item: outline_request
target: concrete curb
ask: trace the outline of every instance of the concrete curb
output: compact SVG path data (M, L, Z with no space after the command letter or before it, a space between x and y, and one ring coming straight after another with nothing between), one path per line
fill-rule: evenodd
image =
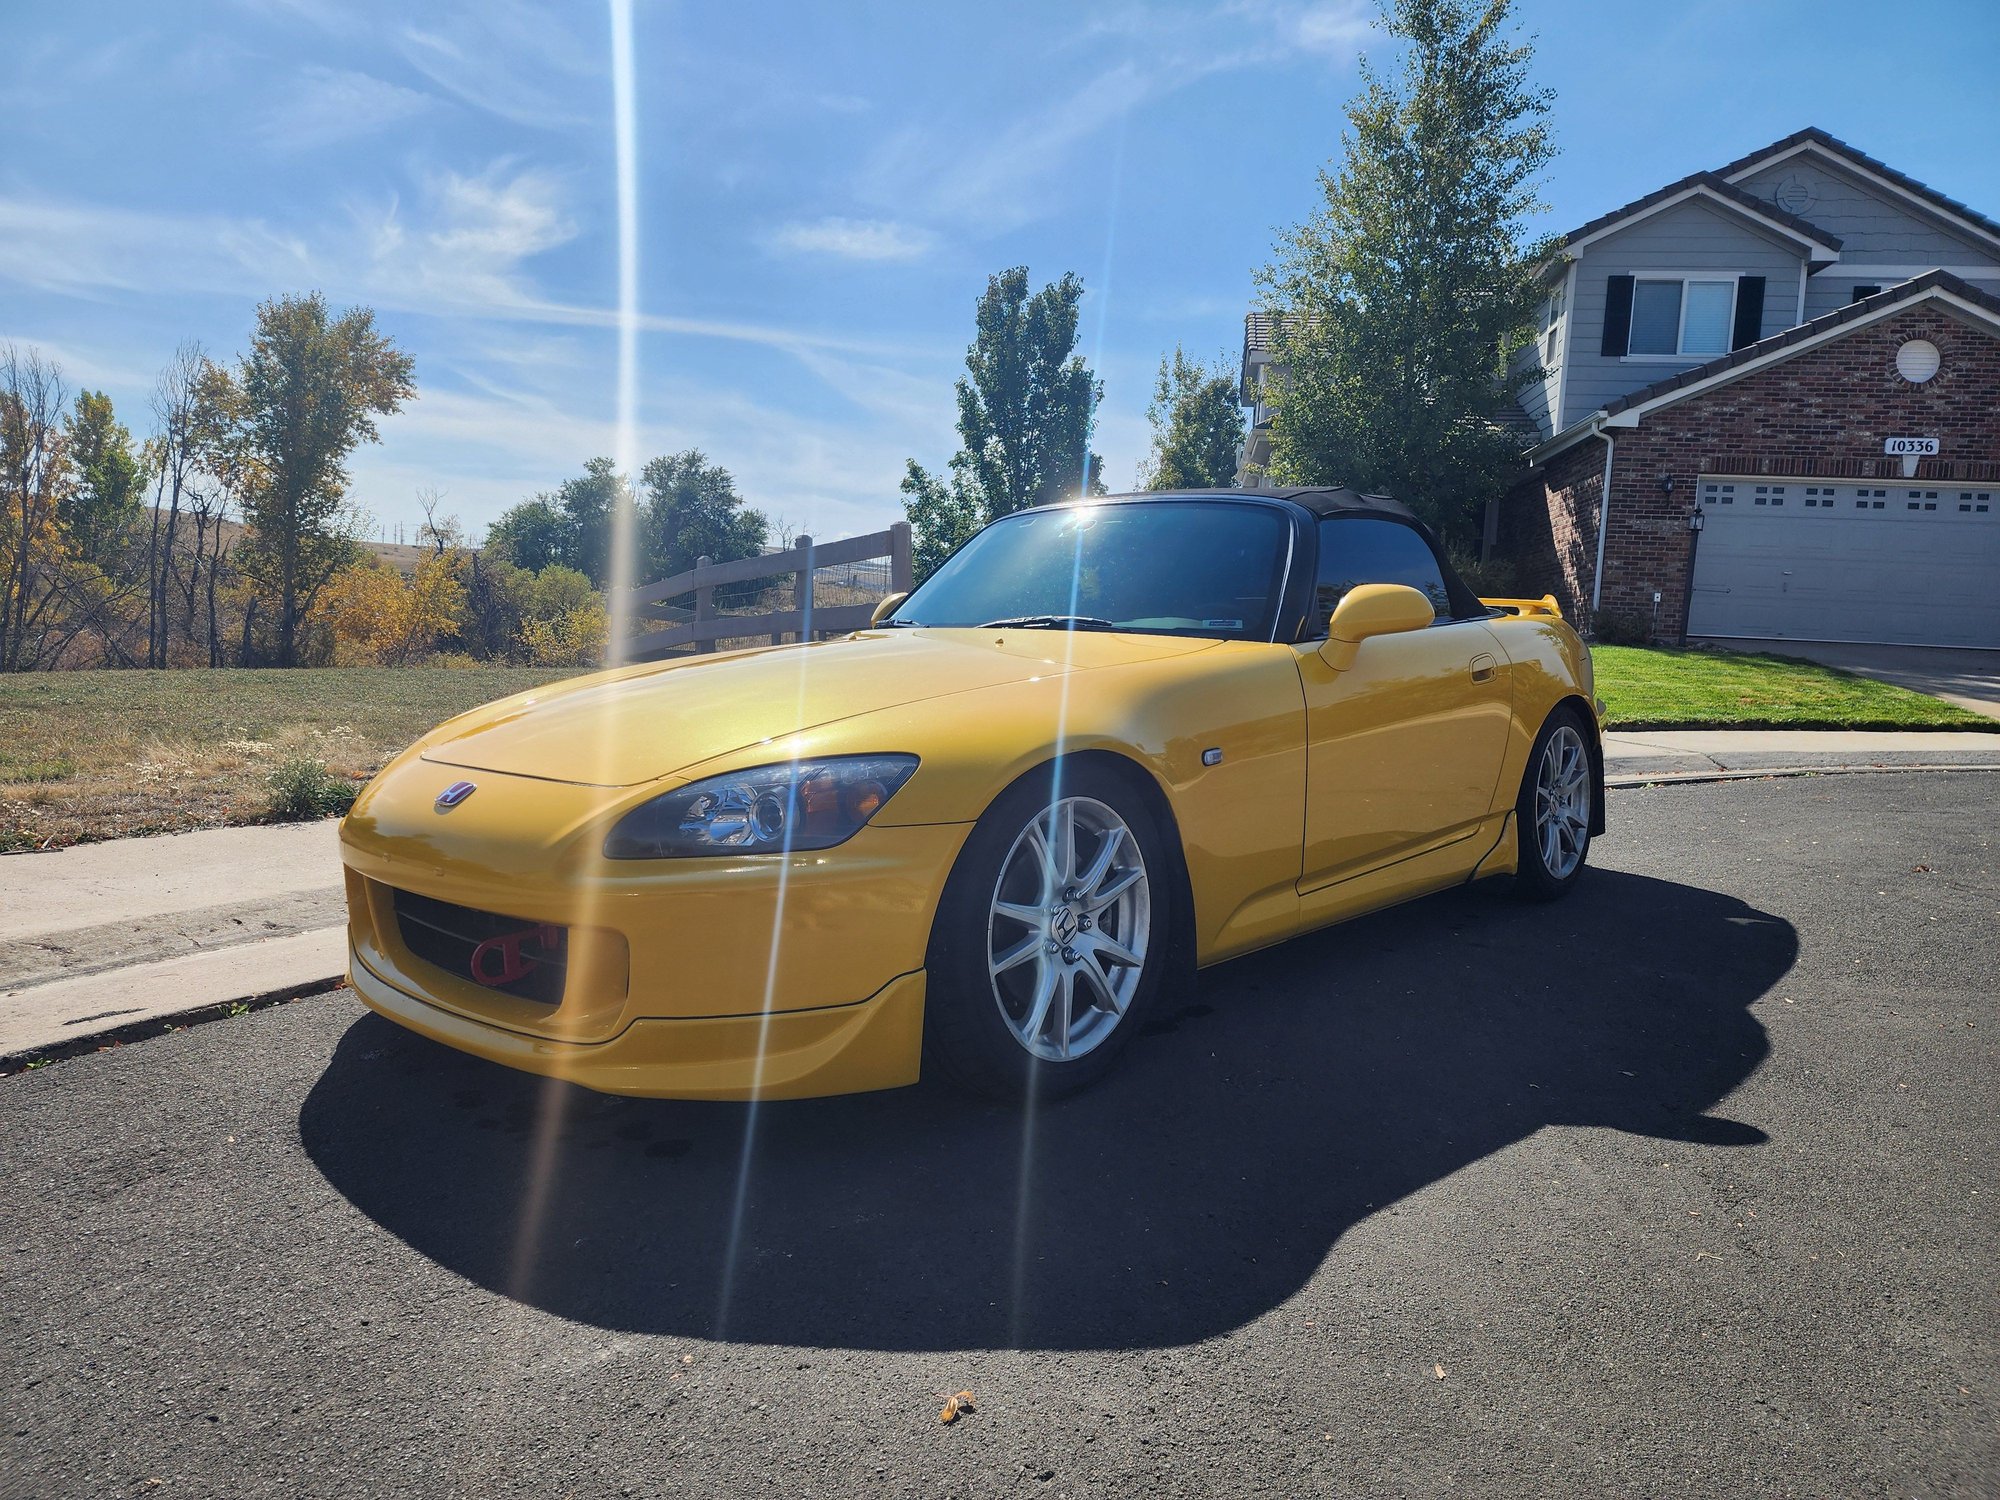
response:
M345 987L346 975L342 974L291 984L265 992L163 1013L103 1030L75 1035L48 1045L0 1053L0 1077L8 1077L58 1061L156 1037L193 1026L267 1008L315 995L331 993Z
M1735 780L1916 773L2000 772L2000 762L1947 764L1923 763L1900 765L1794 765L1757 768L1720 768L1683 771L1661 771L1618 773L1607 770L1606 789L1628 789L1646 786L1705 783Z

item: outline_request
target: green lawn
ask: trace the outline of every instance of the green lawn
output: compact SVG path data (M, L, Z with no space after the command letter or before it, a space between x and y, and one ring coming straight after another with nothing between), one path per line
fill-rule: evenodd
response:
M1927 695L1801 660L1763 654L1602 646L1593 649L1598 695L1606 703L1611 727L1626 729L1770 728L1887 730L1937 728L2000 731L1999 723Z
M0 851L58 847L83 840L258 821L269 815L271 770L301 756L321 762L339 777L363 779L426 730L464 709L576 672L541 669L357 669L57 672L0 676Z

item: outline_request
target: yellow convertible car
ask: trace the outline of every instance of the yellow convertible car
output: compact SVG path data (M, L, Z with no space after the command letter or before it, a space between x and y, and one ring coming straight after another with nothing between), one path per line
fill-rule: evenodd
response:
M362 793L343 826L353 987L371 1008L420 1033L494 1061L622 1094L710 1098L802 1097L908 1085L926 1068L985 1091L1051 1097L1101 1075L1176 976L1352 916L1479 877L1508 875L1529 896L1552 897L1576 882L1603 815L1600 720L1587 650L1551 601L1480 600L1458 579L1424 525L1397 503L1343 489L1125 496L1018 512L985 527L908 597L885 601L873 627L842 639L622 667L505 699L445 723L396 759Z

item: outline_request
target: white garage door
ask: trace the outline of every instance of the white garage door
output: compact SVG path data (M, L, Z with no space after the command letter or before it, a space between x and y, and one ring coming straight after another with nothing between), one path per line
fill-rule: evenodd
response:
M1818 480L1703 477L1697 495L1706 524L1698 544L1688 627L1689 635L2000 648L2000 486L1980 488L1924 483L1827 484Z

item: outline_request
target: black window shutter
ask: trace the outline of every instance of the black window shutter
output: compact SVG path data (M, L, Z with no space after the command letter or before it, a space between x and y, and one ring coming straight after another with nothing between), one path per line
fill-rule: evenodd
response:
M1745 277L1739 278L1736 302L1732 349L1741 349L1758 341L1762 322L1766 283L1766 277Z
M1634 283L1632 275L1612 275L1607 278L1606 300L1600 353L1606 356L1625 356L1628 350Z

